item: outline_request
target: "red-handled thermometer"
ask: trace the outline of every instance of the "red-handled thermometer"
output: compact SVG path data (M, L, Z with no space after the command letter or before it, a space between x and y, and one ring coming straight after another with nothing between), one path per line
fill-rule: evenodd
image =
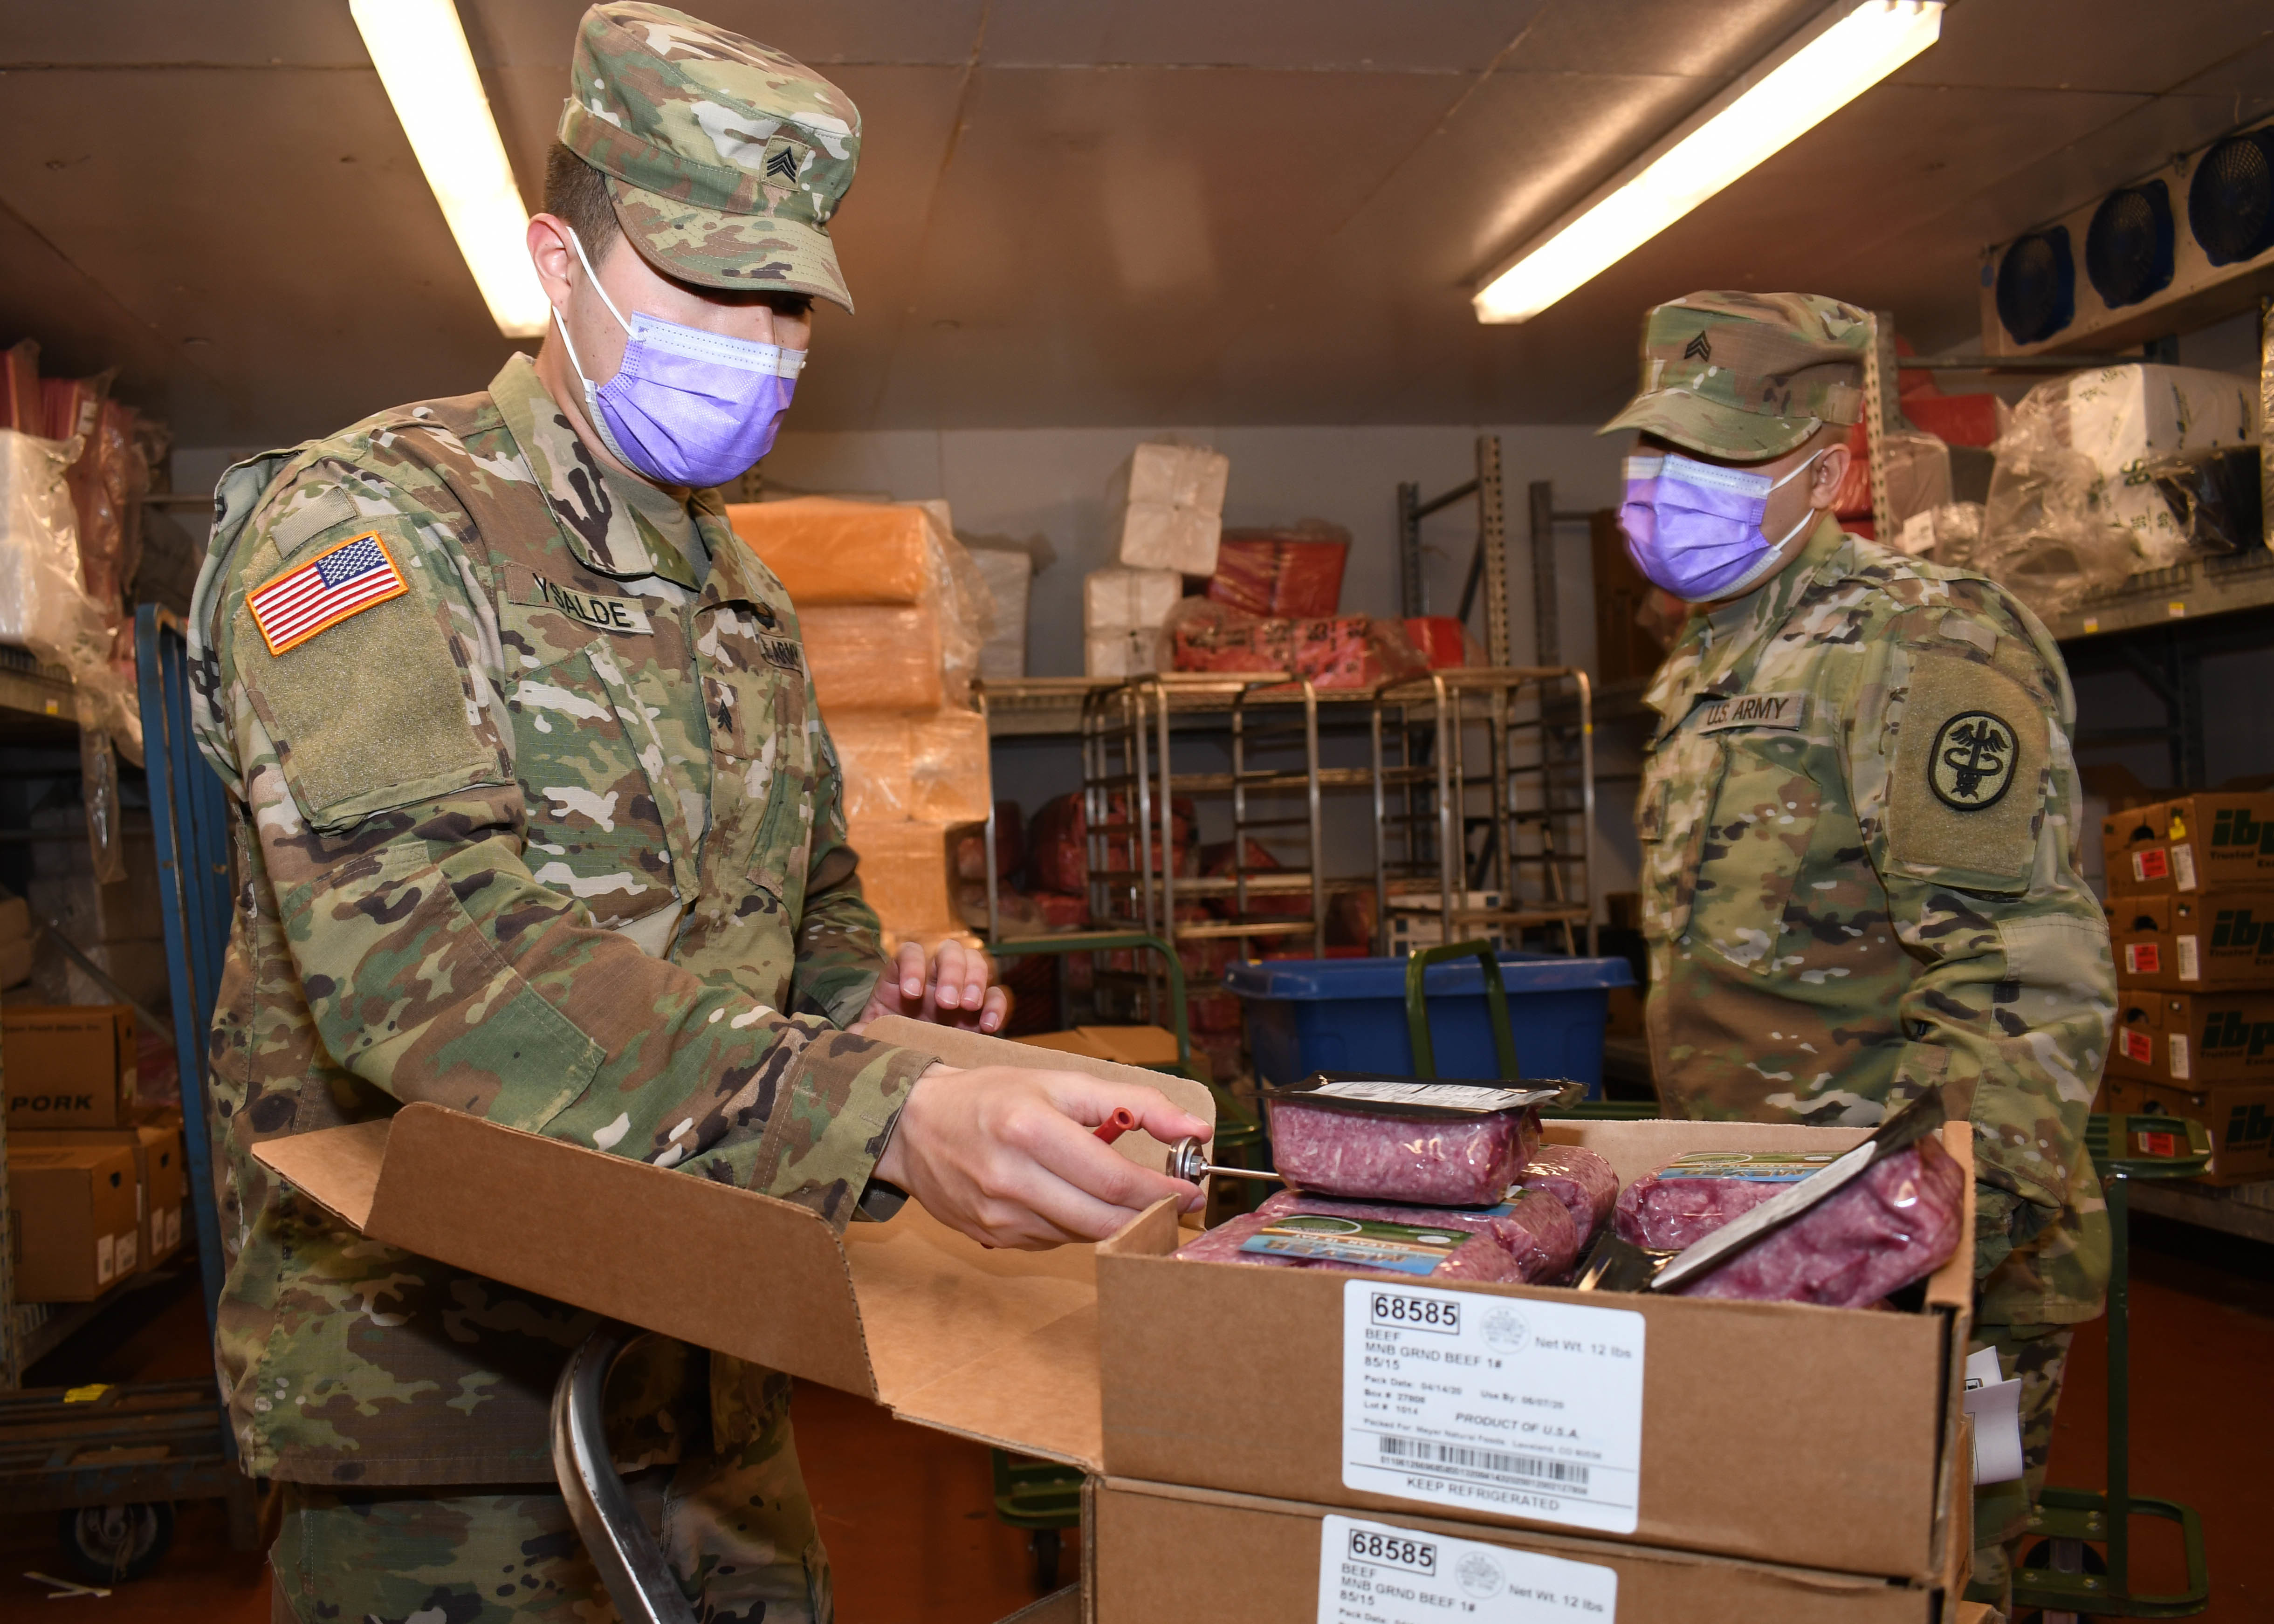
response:
M1111 1145L1125 1133L1139 1126L1139 1118L1126 1108L1116 1107L1106 1122L1095 1130L1095 1136L1103 1143Z
M1197 1184L1207 1176L1216 1175L1270 1182L1284 1182L1276 1173L1271 1171L1210 1164L1205 1159L1200 1141L1193 1137L1176 1140L1169 1147L1165 1170L1171 1177Z

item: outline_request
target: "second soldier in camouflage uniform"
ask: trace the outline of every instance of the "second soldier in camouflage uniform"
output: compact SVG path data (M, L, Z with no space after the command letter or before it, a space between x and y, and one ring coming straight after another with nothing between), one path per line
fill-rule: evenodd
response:
M1642 391L1605 431L1641 431L1644 453L1700 456L1711 466L1796 473L1810 500L1773 572L1734 597L1695 606L1646 697L1660 720L1646 757L1638 813L1650 986L1646 1018L1655 1072L1668 1109L1697 1116L1866 1126L1933 1084L1975 1127L1978 1211L1977 1335L2023 1378L2029 1493L2040 1485L2070 1327L2100 1312L2109 1259L2105 1211L2082 1138L2115 1006L2112 966L2103 914L2074 866L2079 798L2068 735L2074 703L2059 653L2037 618L1995 584L1844 535L1830 512L1848 425L1859 419L1869 316L1826 297L1707 292L1653 309L1645 325ZM2027 1509L2016 1486L1979 1496L1977 1576L1994 1589Z
M728 530L716 492L674 489L601 461L572 416L576 385L544 381L552 350L509 360L483 393L384 411L333 437L231 469L192 614L199 738L231 791L243 881L211 1044L229 1173L218 1359L245 1470L283 1485L283 1528L273 1556L280 1619L591 1619L606 1608L552 1483L547 1406L563 1358L593 1328L591 1315L362 1238L273 1178L251 1154L260 1140L373 1118L421 1100L803 1203L837 1223L897 1203L871 1173L909 1140L907 1101L953 1094L930 1057L847 1031L895 993L847 838L840 771L805 665L795 610L778 581ZM719 289L719 320L759 322L751 298L847 297L824 225L854 173L859 116L842 93L787 56L660 6L614 3L583 19L553 180L585 184L588 207L549 201L531 243L581 212L578 253L664 297L657 264L695 289ZM653 1337L637 1345L610 1381L611 1443L699 1615L721 1620L827 1619L829 1578L790 1437L787 1378ZM1017 1245L1074 1232L1065 1218L986 1237ZM919 1139L936 1163L954 1151L937 1114ZM1077 1124L1050 1116L1080 1154L1103 1151ZM1002 1095L1003 1073L974 1070L958 1081ZM1084 1199L1135 1199L1090 1178ZM975 1018L984 977L961 989Z

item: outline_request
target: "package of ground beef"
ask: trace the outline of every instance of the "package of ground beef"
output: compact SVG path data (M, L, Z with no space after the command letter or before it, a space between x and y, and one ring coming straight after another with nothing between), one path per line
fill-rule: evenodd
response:
M1492 1207L1451 1211L1338 1199L1283 1191L1254 1212L1231 1220L1179 1249L1178 1259L1348 1271L1379 1270L1428 1278L1434 1282L1469 1281L1532 1282L1561 1279L1577 1260L1577 1238L1567 1212L1552 1198L1529 1193Z
M1675 1290L1680 1295L1773 1301L1798 1301L1833 1306L1865 1307L1938 1269L1956 1251L1963 1211L1963 1173L1938 1141L1930 1136L1879 1160L1820 1202ZM1683 1157L1630 1185L1617 1199L1617 1232L1638 1245L1677 1252L1826 1166L1835 1157L1764 1153L1701 1153Z
M1292 1188L1324 1194L1434 1206L1487 1206L1501 1200L1525 1160L1525 1116L1555 1090L1320 1075L1294 1085L1265 1089L1275 1170Z
M1619 1194L1619 1182L1609 1162L1599 1154L1580 1147L1542 1144L1531 1150L1515 1181L1517 1186L1553 1195L1566 1207L1577 1229L1582 1249L1609 1216Z

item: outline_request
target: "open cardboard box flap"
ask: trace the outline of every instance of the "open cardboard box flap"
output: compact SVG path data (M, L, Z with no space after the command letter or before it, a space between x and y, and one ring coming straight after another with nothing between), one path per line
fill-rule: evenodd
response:
M1095 1267L1089 1245L1034 1252L986 1250L911 1205L887 1224L853 1223L842 1237L807 1207L419 1102L387 1118L264 1142L254 1154L279 1177L363 1235L541 1295L867 1397L908 1421L1096 1470L1102 1462ZM893 1018L872 1022L868 1034L934 1054L949 1064L1050 1066L1158 1088L1186 1112L1213 1121L1213 1099L1201 1084L1080 1056ZM1133 1161L1159 1169L1166 1148L1145 1134L1129 1134L1114 1147ZM701 1246L656 1244L700 1235Z

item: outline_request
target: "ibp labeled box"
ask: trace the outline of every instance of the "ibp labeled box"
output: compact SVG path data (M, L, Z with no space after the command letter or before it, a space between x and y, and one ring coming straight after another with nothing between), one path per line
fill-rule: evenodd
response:
M2214 890L2193 894L2175 892L2112 895L2105 906L2120 984L2128 987L2210 991L2274 988L2274 887Z
M2225 888L2274 885L2274 792L2206 792L2112 814L2104 820L2104 852L2111 895L2130 891L2194 892Z
M2222 994L2181 993L2122 989L2107 1067L2109 1076L2188 1085L2274 1082L2274 991L2237 991Z
M1105 1462L1110 1475L1374 1512L1435 1515L1929 1583L1946 1568L1956 1527L1946 1467L1956 1440L1972 1289L1971 1130L1961 1122L1945 1127L1942 1143L1966 1174L1969 1204L1957 1251L1902 1312L1469 1282L1455 1291L1336 1273L1174 1259L1180 1237L1164 1205L1097 1248ZM1628 1184L1686 1152L1706 1150L1844 1151L1865 1137L1860 1131L1742 1123L1550 1122L1548 1139L1596 1149ZM1205 1327L1212 1360L1206 1380L1190 1379L1193 1327Z

